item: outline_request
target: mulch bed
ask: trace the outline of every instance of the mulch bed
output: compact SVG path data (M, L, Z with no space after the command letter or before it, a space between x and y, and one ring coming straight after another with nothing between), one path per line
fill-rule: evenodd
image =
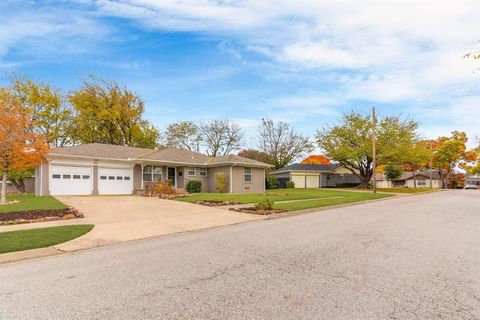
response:
M73 208L65 208L67 209L45 210L19 211L20 212L0 213L0 225L20 224L27 223L40 222L47 221L64 220L80 218L84 217L82 213L77 210Z
M256 209L253 207L245 207L243 208L230 208L230 210L240 212L252 214L261 215L267 215L280 213L284 213L286 211L283 209L274 209L266 210Z
M209 200L205 200L201 201L196 201L193 203L206 206L219 206L236 205L240 203L241 202L235 201L227 201Z

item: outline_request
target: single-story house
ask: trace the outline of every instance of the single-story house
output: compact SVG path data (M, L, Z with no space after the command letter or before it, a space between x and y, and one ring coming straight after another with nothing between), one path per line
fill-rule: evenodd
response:
M402 188L404 187L415 188L413 172L404 172L400 178L392 181L387 180L383 173L376 173L377 188ZM415 174L417 188L430 188L430 176L432 176L432 188L442 188L443 184L438 171L431 171L426 170L422 171L417 171Z
M466 178L466 185L475 185L480 187L480 174L475 174L477 175L467 175Z
M360 182L359 178L346 169L342 167L337 163L328 165L319 165L295 163L276 170L272 172L278 179L280 186L283 187L286 181L293 181L295 188L319 188L334 187L342 185L350 185L359 184Z
M151 188L156 182L170 180L174 187L181 189L186 188L188 180L198 180L202 182L202 192L216 192L215 177L217 173L224 173L228 180L228 193L238 193L265 192L265 170L271 166L265 163L234 155L211 157L195 152L173 148L157 149L148 149L95 143L52 149L46 155L40 166L36 167L35 178L35 195L94 195L131 194L136 191Z

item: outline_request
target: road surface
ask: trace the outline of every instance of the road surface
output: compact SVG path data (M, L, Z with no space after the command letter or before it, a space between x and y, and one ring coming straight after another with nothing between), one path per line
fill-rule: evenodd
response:
M480 191L461 190L395 199L285 218L250 223L121 244L15 264L0 266L0 319L463 319L480 319Z

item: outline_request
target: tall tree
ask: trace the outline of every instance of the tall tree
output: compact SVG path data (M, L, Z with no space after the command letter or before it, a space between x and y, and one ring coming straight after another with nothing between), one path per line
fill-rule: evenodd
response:
M230 122L227 118L227 120L213 120L200 125L199 129L206 147L206 153L211 157L227 155L239 149L243 136L241 127L235 123Z
M48 84L41 82L36 83L31 80L15 76L11 76L11 83L9 88L12 94L16 96L32 118L30 122L31 124L31 129L33 133L43 135L47 143L50 148L63 147L74 143L76 134L75 129L76 125L73 122L73 112L71 108L67 103L65 98L58 89L54 89Z
M269 164L273 165L273 161L269 154L265 152L254 149L244 149L239 152L238 153L238 157L239 156L255 160Z
M369 115L364 115L354 112L343 115L342 122L335 126L318 131L316 136L318 144L324 151L326 156L339 163L359 178L361 182L360 187L367 188L374 172L372 154L372 120ZM404 152L411 146L417 135L416 132L418 125L414 120L403 120L398 116L391 116L379 119L376 135L377 137L377 164L395 163L402 159Z
M40 161L47 149L47 146L41 136L32 132L31 129L32 124L31 122L32 116L22 105L21 101L7 90L0 90L0 172L2 175L2 186L0 200L0 204L6 204L6 190L7 178L11 171L17 170L20 171L37 165Z
M262 119L262 122L259 129L259 149L268 154L271 158L276 170L287 165L296 158L302 157L313 150L313 144L308 137L304 136L296 131L286 122L275 122L271 120Z
M308 164L323 165L327 165L331 164L331 162L329 158L323 155L311 155L301 161L301 164Z
M193 151L199 151L200 145L202 139L199 128L193 121L181 121L176 123L172 123L168 125L165 133L166 137L166 143L168 146Z
M437 170L442 180L443 188L447 187L450 174L452 174L457 166L464 164L467 160L467 148L466 143L468 142L468 138L465 132L457 131L453 131L449 137L445 136L440 137L435 141L434 158L434 165Z
M421 140L417 141L414 141L410 147L404 149L404 151L401 162L406 165L411 172L412 170L413 176L414 185L415 189L417 186L416 171L429 167L429 161L433 155L430 149L430 141L426 140Z
M144 103L138 95L116 82L110 82L93 78L89 81L86 81L81 88L71 93L69 99L75 110L75 116L74 120L77 128L77 132L76 136L79 142L86 143L98 142L103 143L136 147L153 148L157 147L160 134L158 130L148 121L142 118L144 111Z

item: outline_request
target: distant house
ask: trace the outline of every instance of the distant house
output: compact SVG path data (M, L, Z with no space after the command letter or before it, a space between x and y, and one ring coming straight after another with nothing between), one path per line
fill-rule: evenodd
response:
M377 188L400 188L407 187L412 188L415 186L413 172L404 172L400 178L392 181L386 179L383 173L376 174ZM430 188L430 176L432 176L432 188L442 188L442 181L438 172L439 171L425 171L417 171L415 174L416 184L417 188Z
M359 179L349 171L338 164L322 165L303 164L295 163L276 170L272 172L278 179L280 187L284 187L286 181L293 181L295 185L295 188L323 188L341 186L355 185L360 183Z
M466 185L472 185L479 186L480 188L480 174L475 174L477 175L467 175L466 178Z

